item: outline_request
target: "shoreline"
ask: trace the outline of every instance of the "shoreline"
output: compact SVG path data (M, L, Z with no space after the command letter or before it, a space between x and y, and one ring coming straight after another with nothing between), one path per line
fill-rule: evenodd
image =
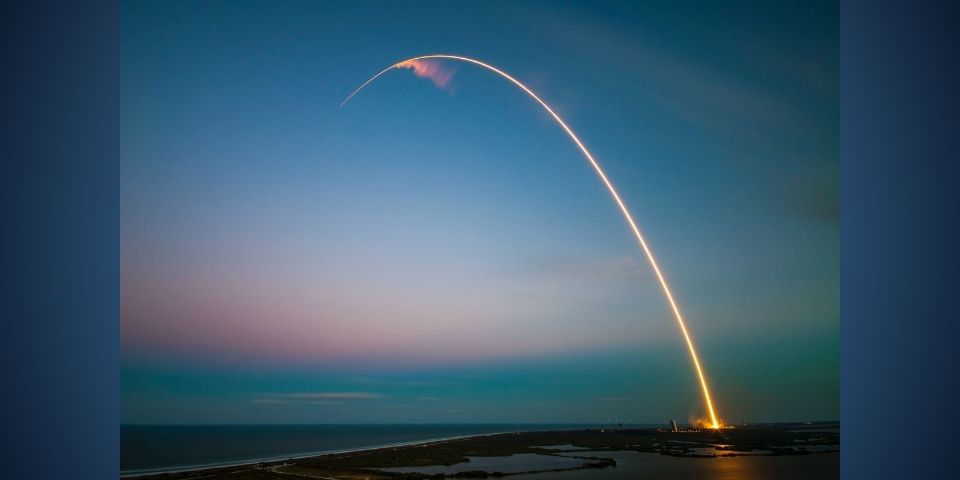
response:
M676 452L674 447L737 447L724 454L708 457L771 456L795 456L839 451L839 432L833 433L812 429L798 431L790 424L731 430L727 432L670 432L659 428L621 429L596 429L586 425L556 425L557 429L536 425L527 431L522 425L501 425L508 428L498 431L444 436L345 448L276 455L204 464L126 470L119 473L120 478L149 480L169 476L180 479L195 478L199 476L223 475L227 477L248 478L248 471L265 469L274 472L289 465L322 471L327 473L368 469L372 465L418 466L423 464L424 458L434 459L436 464L450 465L469 455L490 456L509 456L515 453L542 453L538 449L549 449L551 445L578 445L580 451L633 451L677 457L694 458L704 457L691 448L681 448ZM801 446L835 445L837 449L820 452L795 451L799 441ZM769 454L757 454L756 450L770 450ZM562 451L554 453L578 453Z
M120 471L120 478L135 478L153 475L204 471L222 468L249 466L264 463L276 462L288 460L300 460L308 458L391 448L412 446L436 443L470 438L474 438L522 432L521 430L506 431L436 438L370 446L333 450L328 450L253 459L249 459L220 463L170 467L160 467L153 469L143 469ZM530 430L534 432L539 430Z

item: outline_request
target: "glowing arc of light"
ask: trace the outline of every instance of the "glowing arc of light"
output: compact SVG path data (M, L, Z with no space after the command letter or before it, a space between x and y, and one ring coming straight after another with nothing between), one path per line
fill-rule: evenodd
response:
M359 92L382 75L404 63L427 59L450 59L475 64L491 71L506 79L521 89L540 104L556 121L573 141L587 159L610 193L630 227L649 262L660 284L677 322L687 346L699 380L704 398L712 424L712 428L719 429L720 424L715 413L707 382L692 340L676 302L666 281L652 253L631 214L614 186L598 163L578 137L560 116L543 100L524 84L498 68L480 61L466 57L442 54L435 54L415 57L396 63L376 74L351 93L339 106L342 107Z

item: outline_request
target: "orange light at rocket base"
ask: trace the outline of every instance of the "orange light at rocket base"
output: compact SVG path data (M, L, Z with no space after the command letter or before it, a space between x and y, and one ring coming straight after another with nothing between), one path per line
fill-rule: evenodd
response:
M446 59L462 61L483 67L503 77L521 89L540 104L556 121L574 142L587 159L610 193L625 218L647 258L660 284L677 322L687 346L701 386L706 406L714 429L720 429L720 424L715 413L706 378L702 369L691 337L669 287L654 257L631 214L615 188L601 167L578 137L555 111L528 87L508 74L495 67L477 60L460 56L438 54L414 57L394 64L373 76L353 92L341 103L341 107L366 86L388 71L395 68L414 68L417 73L422 72L417 62L426 59Z

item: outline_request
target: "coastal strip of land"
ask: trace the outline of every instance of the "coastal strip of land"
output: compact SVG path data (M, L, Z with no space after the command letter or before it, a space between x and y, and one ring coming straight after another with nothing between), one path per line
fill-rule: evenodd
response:
M309 478L344 480L483 478L568 470L614 467L617 462L603 456L604 452L633 451L680 457L705 458L744 456L782 456L813 455L839 451L839 433L794 425L765 425L715 431L695 429L672 431L668 429L594 429L484 434L422 441L283 459L197 469L122 476L142 480L183 480L206 479L250 480ZM504 462L479 461L488 457L514 461L510 469L503 468ZM553 468L551 458L564 458L559 468ZM531 459L530 469L524 467L523 459ZM473 465L488 466L474 469Z
M260 464L269 464L274 465L279 462L290 463L299 460L327 455L346 454L374 450L421 445L475 437L480 437L514 432L495 432L487 433L440 437L418 440L343 449L317 451L242 460L230 462L220 462L208 464L191 465L166 468L137 469L126 472L121 472L120 479L129 479L153 478L159 475L168 475L187 473L196 473L227 469L237 469L243 467L250 467ZM163 478L176 478L174 477L159 477Z

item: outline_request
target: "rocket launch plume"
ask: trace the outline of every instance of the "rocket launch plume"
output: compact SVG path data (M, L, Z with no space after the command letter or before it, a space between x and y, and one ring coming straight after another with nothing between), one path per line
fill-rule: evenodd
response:
M356 94L380 76L394 68L412 68L417 76L430 78L437 86L442 86L434 77L435 75L449 83L449 76L438 75L433 68L422 66L427 59L446 59L460 61L477 65L495 73L509 81L522 90L540 104L563 129L584 155L603 183L619 208L650 264L657 278L685 341L697 375L713 428L717 430L721 426L716 415L705 375L701 366L692 338L687 329L681 313L664 276L630 212L604 171L575 133L554 110L528 87L508 74L497 68L477 60L460 56L438 54L415 57L396 63L373 76L348 96L340 106L344 105Z

